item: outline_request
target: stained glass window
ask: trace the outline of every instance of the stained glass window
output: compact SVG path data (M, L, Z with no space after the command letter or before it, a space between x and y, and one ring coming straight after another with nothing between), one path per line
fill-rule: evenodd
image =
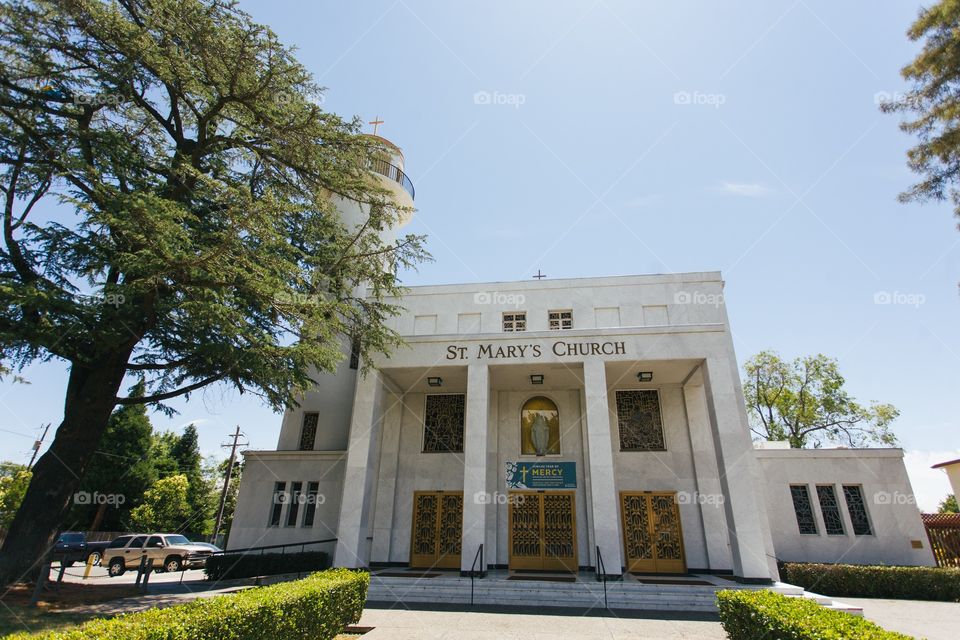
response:
M792 500L800 534L817 534L817 527L813 512L809 491L807 485L791 485L790 487Z
M638 451L665 450L665 446L658 391L654 390L621 390L616 392L616 406L619 431L620 447L621 451Z
M307 487L307 492L303 523L303 527L312 527L314 523L316 508L319 499L318 494L319 486L319 482L313 481L309 481Z
M287 513L286 526L296 526L297 519L299 512L300 505L302 502L302 482L295 481L291 483L291 496L290 505Z
M308 451L313 450L315 442L319 416L318 412L304 412L301 434L299 444L299 450L304 451Z
M270 511L269 526L279 526L281 519L281 515L283 506L286 501L287 495L285 491L286 483L281 481L276 482L272 496L272 501Z
M521 332L526 331L526 312L515 312L511 313L503 313L503 332Z
M861 487L857 485L843 485L843 491L849 516L851 520L854 535L872 535L872 531Z
M463 452L465 411L465 394L432 394L426 396L423 452Z
M548 311L549 329L554 330L567 330L573 328L572 319L572 311L568 310L562 311Z
M844 535L844 529L839 507L835 491L833 485L818 485L816 488L819 503L824 522L825 530L828 535Z

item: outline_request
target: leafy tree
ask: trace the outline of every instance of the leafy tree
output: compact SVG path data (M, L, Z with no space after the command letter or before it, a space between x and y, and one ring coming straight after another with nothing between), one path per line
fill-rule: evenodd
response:
M118 494L124 497L123 503L112 507L106 504L74 505L68 520L73 523L69 528L119 531L129 529L129 512L142 502L145 491L154 483L157 477L154 462L151 458L152 426L143 403L118 407L110 417L107 428L99 446L80 485L80 490L89 493ZM146 387L139 381L130 391L130 397L143 397Z
M179 472L187 477L188 481L187 502L192 514L190 523L186 526L189 531L196 533L205 534L209 531L211 524L210 520L213 507L212 484L204 472L202 455L199 448L198 433L196 427L190 423L176 440L170 450L171 458L176 462Z
M953 494L948 494L945 498L939 505L938 510L939 513L960 513L956 496Z
M908 114L908 119L901 123L901 130L916 136L920 140L907 154L909 168L922 176L921 181L899 196L902 202L917 202L953 200L955 214L960 214L960 115L960 0L941 0L928 7L921 8L918 17L908 30L907 35L911 40L922 43L920 50L912 62L901 70L901 76L912 85L906 93L881 105L882 111Z
M192 514L187 498L190 483L185 475L179 474L160 479L145 493L143 503L131 511L131 521L136 529L151 532L170 532L179 530L190 521Z
M26 466L10 462L1 462L0 467L0 528L7 528L19 508L25 494L31 478L31 472Z
M840 444L853 447L874 443L885 445L896 445L896 437L889 428L899 413L891 404L872 403L868 408L859 404L844 390L845 380L840 373L837 361L821 354L785 361L775 352L763 351L749 359L743 366L743 388L753 434L767 440L786 440L795 448L810 446L819 447L825 444Z
M31 484L0 552L0 583L20 579L51 543L117 405L154 404L221 382L259 395L277 410L292 405L317 372L332 372L343 357L343 343L355 335L363 356L390 350L402 341L385 323L398 309L387 300L401 291L396 274L383 266L412 267L427 256L417 235L386 242L380 233L404 214L367 168L384 149L374 138L359 134L360 120L345 121L317 106L321 90L308 72L268 28L255 23L229 0L10 0L0 4L0 187L5 229L0 254L0 356L13 369L54 358L69 365L62 422L48 452L37 462ZM357 202L367 216L359 226L347 226L336 213L337 202ZM146 376L146 395L140 399L117 394L128 375ZM39 202L60 203L34 216Z

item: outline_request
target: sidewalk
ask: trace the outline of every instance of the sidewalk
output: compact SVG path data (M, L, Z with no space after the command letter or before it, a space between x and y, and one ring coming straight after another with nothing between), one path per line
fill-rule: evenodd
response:
M556 614L549 614L534 610L513 610L509 612L485 611L436 611L397 609L368 609L364 611L358 626L376 628L363 636L363 640L499 640L507 638L521 640L601 640L725 640L727 636L715 616L674 612L647 612L630 616L615 614L598 615L596 611L585 616L571 610Z
M938 602L910 600L900 600L849 598L844 597L843 602L863 608L864 617L886 629L929 640L957 640L960 636L960 603Z

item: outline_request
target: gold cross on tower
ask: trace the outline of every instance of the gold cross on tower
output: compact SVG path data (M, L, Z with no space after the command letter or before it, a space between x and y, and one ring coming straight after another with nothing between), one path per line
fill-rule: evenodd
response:
M374 125L373 134L375 137L377 134L377 130L379 125L384 123L385 122L381 120L380 121L379 116L376 116L374 121L369 122L368 124Z

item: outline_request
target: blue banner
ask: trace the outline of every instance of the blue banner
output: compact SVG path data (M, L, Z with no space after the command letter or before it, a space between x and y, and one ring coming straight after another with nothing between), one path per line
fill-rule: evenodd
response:
M525 462L506 462L506 484L508 489L576 489L576 462Z

